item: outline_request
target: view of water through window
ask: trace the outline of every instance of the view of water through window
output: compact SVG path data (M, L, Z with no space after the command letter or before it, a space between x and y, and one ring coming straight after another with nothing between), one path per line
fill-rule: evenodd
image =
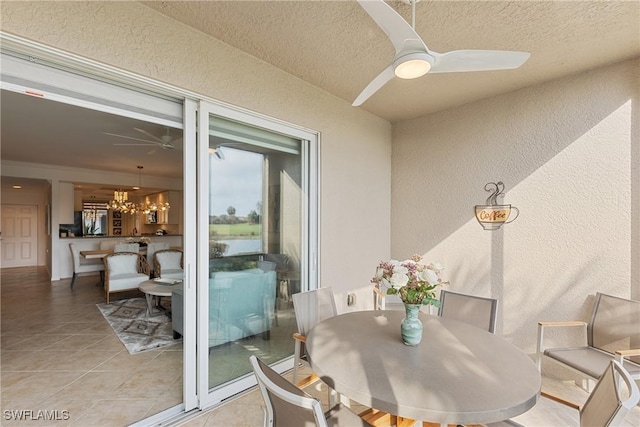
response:
M262 154L226 147L218 147L215 153L211 154L211 178L210 221L213 241L224 246L223 256L262 252L262 224L263 170L264 158Z

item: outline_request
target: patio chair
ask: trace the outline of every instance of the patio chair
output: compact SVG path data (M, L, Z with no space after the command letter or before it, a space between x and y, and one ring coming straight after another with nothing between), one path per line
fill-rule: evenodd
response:
M327 413L323 413L321 403L317 400L286 380L253 354L250 360L265 406L264 427L283 426L316 426L320 427L337 426L369 426L362 419L348 408L342 405L333 406Z
M167 249L161 250L155 252L153 260L155 275L160 278L184 279L183 260L183 251L178 249Z
M298 330L298 332L293 334L295 342L294 363L292 383L299 387L303 387L320 379L314 373L305 379L298 382L298 371L300 363L306 363L306 351L305 347L306 335L315 325L323 320L337 315L337 311L333 293L331 287L324 287L320 289L293 294L292 297Z
M149 267L147 261L142 255L132 252L117 252L104 257L105 279L105 291L106 303L110 304L110 293L119 292L137 289L140 283L149 279Z
M537 351L537 363L540 370L543 355L570 368L574 371L597 380L613 358L617 359L634 380L640 380L640 344L640 301L631 300L597 292L590 322L576 321L550 322L538 322ZM586 345L574 347L545 348L544 333L545 329L554 327L580 327L585 331Z
M445 318L449 318L465 322L483 329L491 333L495 333L497 317L498 299L488 298L442 290L440 296L440 305L438 315Z
M401 300L397 295L387 295L383 289L381 289L379 284L376 284L373 289L374 305L374 310L404 310L404 304Z
M582 407L575 403L541 391L541 396L575 409L579 411L579 426L584 427L608 427L629 425L625 419L627 415L640 401L640 391L628 371L616 360L611 360L601 375L592 392ZM506 425L521 426L509 420L501 423L491 423L486 427L500 427Z
M73 291L76 280L79 275L83 275L89 273L99 272L100 276L100 282L104 284L104 272L105 268L102 259L86 260L80 255L80 252L74 244L70 242L69 247L72 255L73 265L73 274L70 287Z

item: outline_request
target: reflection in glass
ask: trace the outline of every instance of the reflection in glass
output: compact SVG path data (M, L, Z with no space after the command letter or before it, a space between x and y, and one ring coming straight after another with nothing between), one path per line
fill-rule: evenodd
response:
M251 372L249 355L259 353L262 359L270 364L293 355L292 333L297 330L290 295L299 291L302 256L303 228L302 141L218 117L211 117L209 145L210 186L209 201L209 388L215 388Z

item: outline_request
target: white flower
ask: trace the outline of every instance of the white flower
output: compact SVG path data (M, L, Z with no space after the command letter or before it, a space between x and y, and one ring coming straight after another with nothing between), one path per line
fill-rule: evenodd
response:
M396 287L400 287L404 286L408 283L409 279L407 275L404 273L394 272L394 273L390 279L390 282L392 286Z
M434 285L438 283L438 276L436 272L430 269L424 269L423 271L419 272L418 276L419 280L424 281L430 284L430 285Z

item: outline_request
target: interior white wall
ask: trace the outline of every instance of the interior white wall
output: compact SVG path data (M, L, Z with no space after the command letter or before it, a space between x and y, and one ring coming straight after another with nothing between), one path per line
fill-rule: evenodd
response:
M403 259L415 253L425 255L427 261L439 261L444 264L451 290L499 298L501 305L498 332L528 353L534 353L537 321L586 319L597 291L640 300L640 84L640 60L636 59L396 124L393 133L392 175L392 257ZM504 202L520 208L520 217L498 231L484 231L474 217L474 204L484 204L488 194L484 190L485 183L503 181L507 187Z
M321 132L321 138L321 203L321 250L320 265L322 286L331 285L336 293L339 310L346 310L346 292L355 288L359 294L357 308L372 306L369 280L373 266L389 256L390 240L391 124L255 58L162 15L136 2L1 2L2 30L14 34L202 94L206 96Z

